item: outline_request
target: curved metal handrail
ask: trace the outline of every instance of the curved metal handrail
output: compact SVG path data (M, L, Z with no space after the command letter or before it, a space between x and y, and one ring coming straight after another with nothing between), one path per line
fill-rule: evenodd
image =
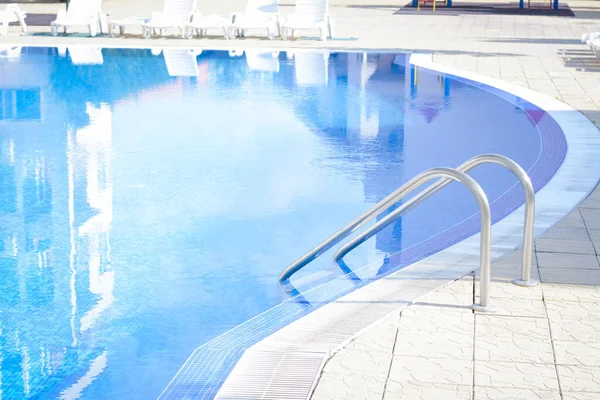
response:
M477 182L463 172L449 168L434 168L421 173L402 186L360 217L285 269L280 276L280 280L286 280L305 265L317 257L344 237L360 227L383 209L387 209L391 205L431 179L444 178L460 182L469 189L476 199L480 210L481 220L480 265L481 270L480 281L480 304L472 306L477 310L488 311L489 305L490 270L491 246L491 215L488 201L486 195ZM386 220L393 214L389 214L380 223Z
M525 208L522 265L521 278L515 278L514 283L521 286L536 286L539 281L531 279L531 268L533 244L535 205L535 195L533 186L528 175L516 162L505 156L494 154L484 154L472 158L459 166L457 170L465 173L478 166L485 163L493 163L501 165L512 171L521 183L525 193ZM452 179L441 179L415 196L371 227L341 247L334 255L334 260L341 270L340 262L345 255L394 221L414 208L452 182Z

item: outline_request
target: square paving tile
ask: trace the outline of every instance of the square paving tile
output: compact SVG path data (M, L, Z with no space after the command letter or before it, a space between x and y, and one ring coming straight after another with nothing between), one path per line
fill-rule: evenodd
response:
M554 363L553 349L550 340L545 340L532 338L522 335L513 335L513 337L506 337L494 335L489 335L476 333L475 344L475 350L476 370L478 365L477 361L495 361L519 363L527 362L534 363Z
M550 325L553 339L563 341L596 342L596 343L600 342L600 319L583 318L581 319L550 319Z
M551 320L566 319L582 319L586 318L593 319L600 319L600 308L595 303L587 302L572 302L562 301L560 302L547 300L545 303L549 319Z
M512 338L516 336L523 336L528 338L532 338L550 342L550 332L547 320L540 318L512 317L498 316L491 314L476 314L476 334L501 337L504 338Z
M418 357L400 356L394 356L390 372L389 379L399 382L438 383L444 384L459 385L472 385L473 362L469 360L431 359Z
M556 390L520 389L498 388L488 387L477 387L475 390L475 394L474 399L477 400L553 400L561 400L560 392Z
M588 341L584 342L580 341L568 341L555 340L553 341L556 357L556 364L588 366L600 366L600 342L592 342Z
M346 373L327 373L322 375L311 399L316 400L335 399L344 400L348 399L381 400L384 391L385 381L385 377L378 379L360 374Z
M565 240L586 241L590 240L587 230L583 228L555 228L553 227L544 233L543 238L548 239Z
M600 367L574 366L570 366L558 365L557 368L562 390L566 392L600 392Z
M553 283L542 283L542 287L545 299L551 301L600 302L600 287L592 285L577 285Z
M390 379L387 384L384 398L387 400L407 400L405 399L422 400L440 399L449 400L471 400L473 391L472 386L464 385L456 385L429 383L425 384L414 382L400 382Z
M563 390L563 400L596 400L600 399L600 392L593 393L585 392L564 392Z
M520 363L504 362L495 362L477 361L475 371L475 387L485 386L501 388L534 389L532 390L558 390L558 383L555 366L551 364Z
M394 354L401 356L412 356L417 357L473 360L473 332L468 332L464 334L449 334L446 332L439 332L423 331L416 329L400 329L395 343Z
M578 268L585 269L596 269L600 270L600 263L595 255L587 254L576 254L554 253L537 252L538 265L542 268L561 268L574 269Z
M600 269L589 270L576 268L574 269L548 268L541 268L540 266L539 270L541 282L546 283L568 284L575 285L600 285Z
M591 241L584 241L562 240L540 238L536 240L536 250L539 252L568 253L579 254L588 254L595 255L595 249Z
M584 220L587 229L600 229L600 210L593 209L581 208L580 212Z

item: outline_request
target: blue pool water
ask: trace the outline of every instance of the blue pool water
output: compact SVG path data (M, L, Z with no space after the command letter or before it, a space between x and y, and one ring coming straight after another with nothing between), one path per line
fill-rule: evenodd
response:
M0 393L3 399L40 398L141 399L156 398L195 349L249 319L289 299L276 278L287 265L421 171L438 166L456 166L475 155L491 152L505 154L530 171L543 160L544 140L536 123L545 116L541 110L527 110L515 99L467 81L411 67L405 54L248 52L242 55L207 50L199 54L172 50L156 55L149 50L69 49L66 55L52 48L24 48L15 54L0 53ZM350 254L345 261L354 267L376 262L389 266L390 259L458 226L477 211L476 203L465 189L453 184ZM493 202L510 196L505 214L523 203L512 175L498 166L483 166L472 172ZM326 254L293 278L300 292L341 276L331 264L331 254ZM439 248L429 244L414 257L423 257ZM544 169L551 177L561 160ZM548 180L535 181L537 189Z

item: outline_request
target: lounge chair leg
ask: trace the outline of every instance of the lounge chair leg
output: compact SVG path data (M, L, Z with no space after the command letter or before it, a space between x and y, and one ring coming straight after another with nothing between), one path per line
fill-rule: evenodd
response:
M9 23L5 20L1 20L3 21L0 21L0 35L6 35L8 32L8 27Z
M224 26L223 28L224 38L227 40L229 40L229 35L228 28Z
M21 13L17 13L17 17L19 21L20 26L23 33L26 33L27 31L27 27L25 22L24 19L23 15Z
M96 26L94 25L90 25L89 28L90 35L91 37L95 37L96 35Z
M151 34L151 29L149 28L144 28L143 33L144 38L146 39L150 38Z
M322 41L325 41L327 37L326 32L326 27L322 26L319 29L320 33L320 37Z
M275 35L271 28L269 27L268 26L267 31L269 40L274 40L275 36Z

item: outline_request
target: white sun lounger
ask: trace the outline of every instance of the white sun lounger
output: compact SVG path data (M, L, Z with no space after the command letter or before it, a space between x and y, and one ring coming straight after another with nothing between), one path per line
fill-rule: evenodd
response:
M281 28L281 34L284 39L290 36L294 36L295 30L311 30L318 29L322 40L333 37L335 21L328 13L328 0L296 0L295 11L287 17Z
M106 15L101 11L101 0L71 0L69 4L68 10L62 9L57 12L56 20L51 22L51 31L53 36L57 36L59 28L64 28L64 32L67 33L69 27L76 26L86 26L89 30L90 36L95 37L99 26L101 34L107 25Z
M245 36L247 30L262 30L267 32L269 39L274 39L275 35L280 35L280 21L278 7L278 0L248 0L245 12L241 13L234 13L232 22L230 37L241 36Z
M590 45L596 57L600 58L600 37L595 39L590 42Z
M26 24L25 22L26 14L20 9L18 5L14 4L8 4L5 10L0 10L0 35L6 35L8 31L9 23L19 22L22 32L26 32L27 30Z
M268 51L253 49L251 50L246 50L245 54L248 67L253 71L270 72L279 72L280 67L279 58L279 51Z
M213 14L205 16L201 13L194 13L191 22L185 27L184 38L189 39L195 35L204 37L209 29L218 29L222 31L225 38L230 39L230 29L232 25L232 16L224 16Z
M600 32L593 32L595 33L591 33L583 34L582 37L581 42L585 44L591 44L592 41L596 39L600 38Z
M152 33L157 34L164 35L167 29L178 29L181 36L183 36L185 32L185 27L191 22L191 18L196 10L196 0L165 0L164 8L162 12L154 12L149 20L142 24L143 36L146 38L152 37Z

